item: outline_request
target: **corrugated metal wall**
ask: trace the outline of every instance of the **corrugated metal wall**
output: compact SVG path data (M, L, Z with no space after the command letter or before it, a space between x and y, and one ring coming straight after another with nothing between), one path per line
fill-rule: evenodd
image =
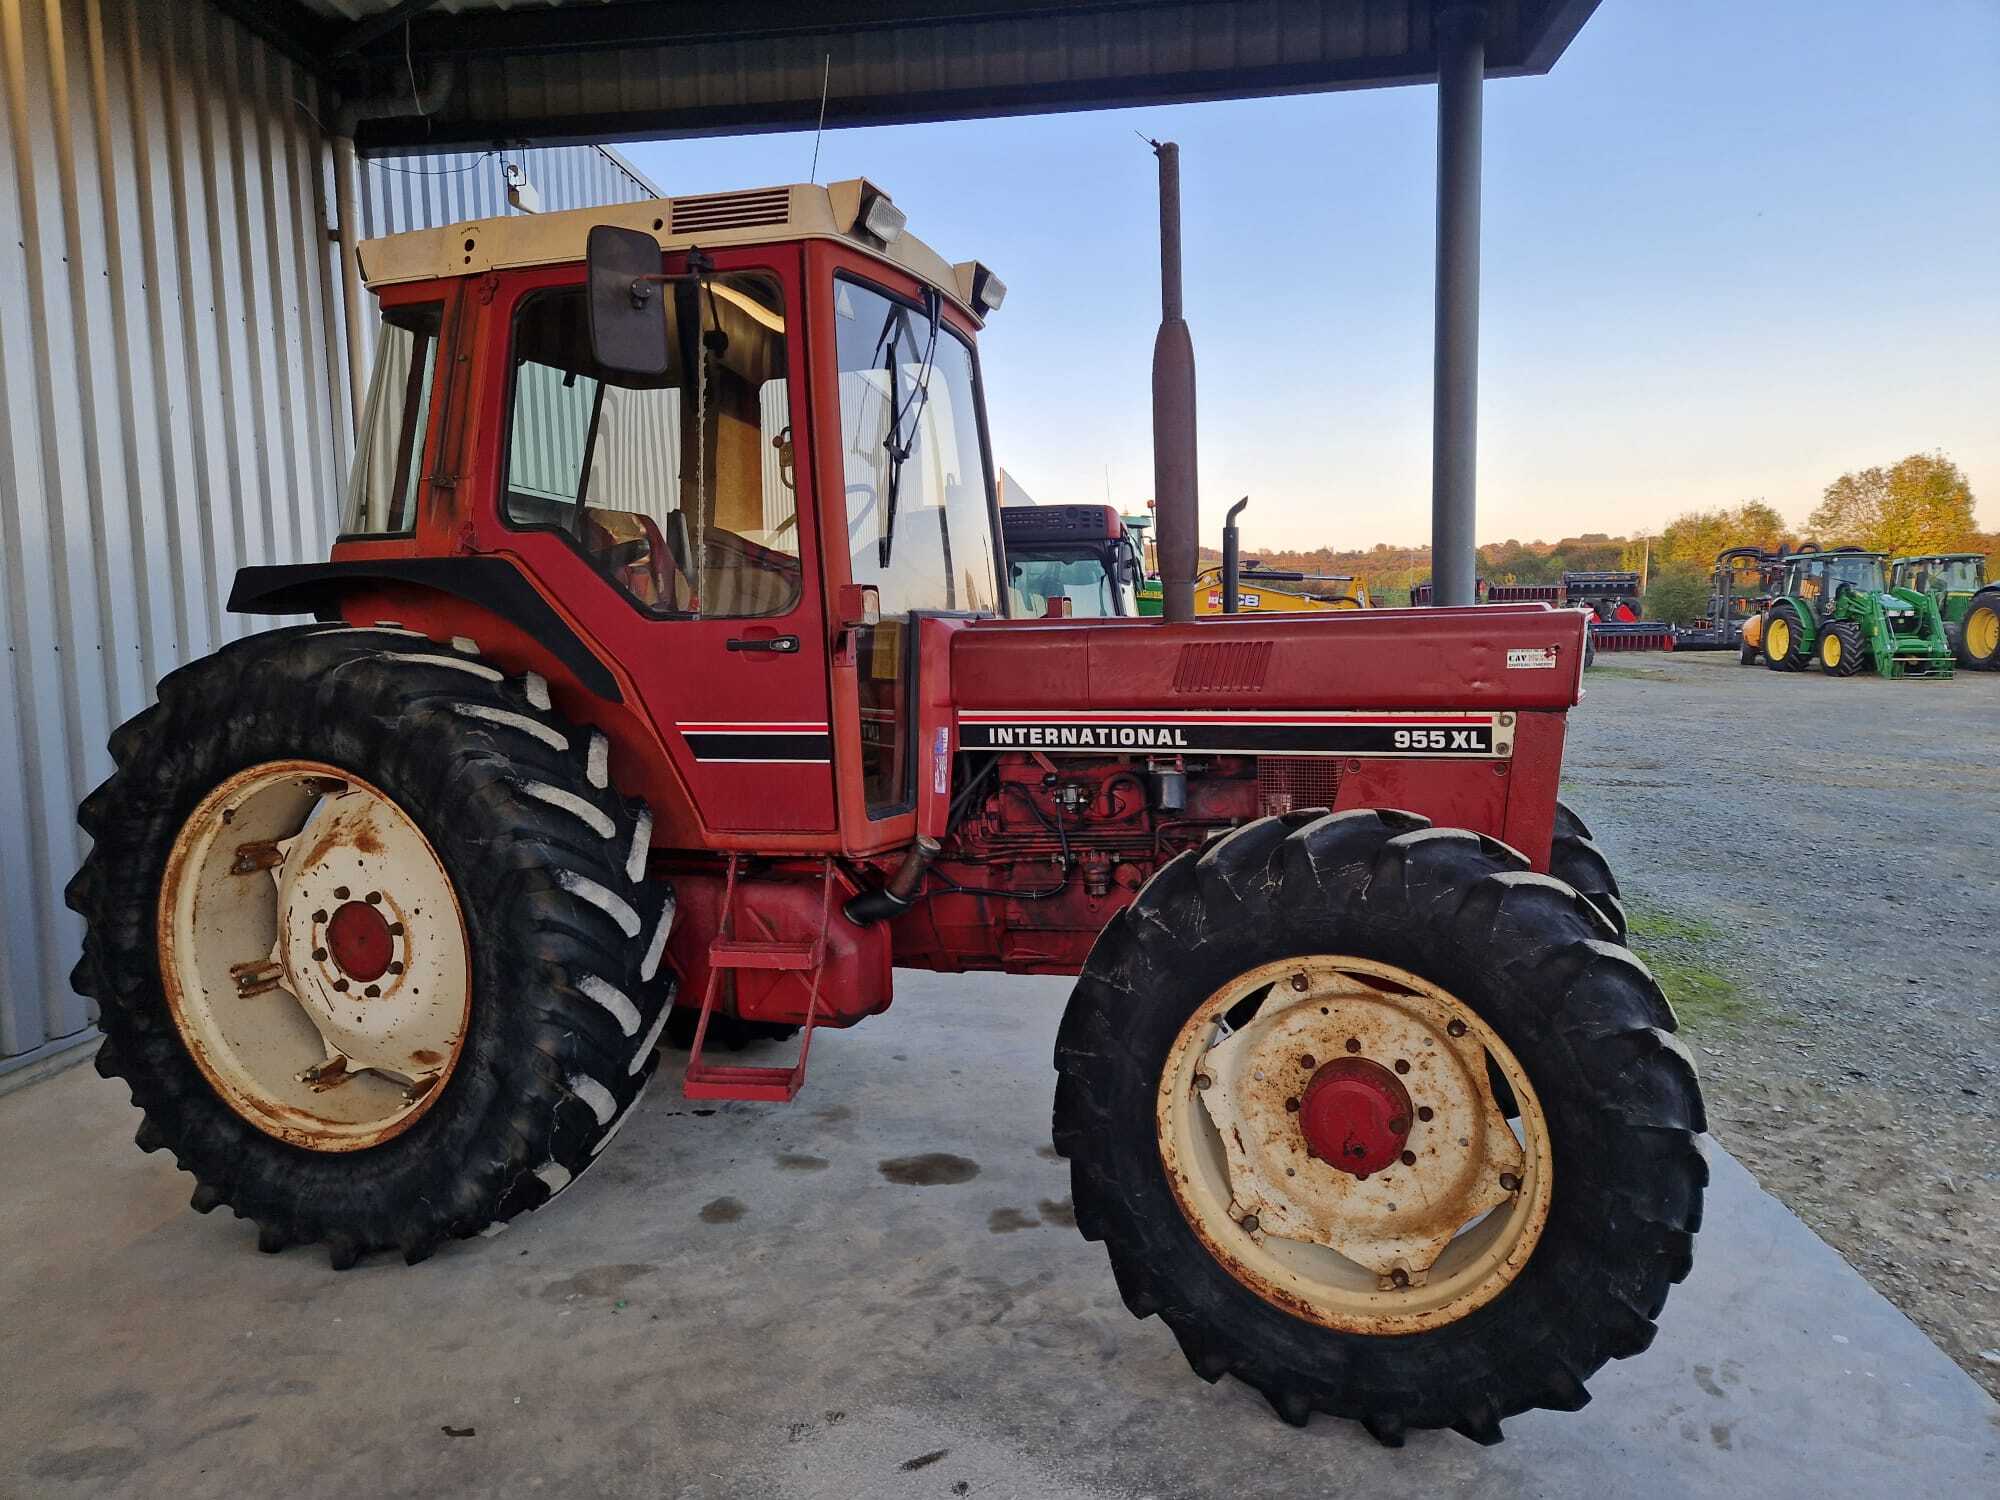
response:
M314 117L324 113L314 81L207 6L124 0L0 0L0 522L0 627L7 653L0 679L0 1070L87 1033L90 1016L67 982L81 933L60 892L83 853L74 806L109 770L108 733L146 704L158 676L262 624L221 610L236 567L324 555L344 483L350 439L336 263L330 244L330 154ZM363 235L507 211L500 157L488 154L364 163L361 175ZM652 196L653 190L614 157L590 147L518 152L548 209Z

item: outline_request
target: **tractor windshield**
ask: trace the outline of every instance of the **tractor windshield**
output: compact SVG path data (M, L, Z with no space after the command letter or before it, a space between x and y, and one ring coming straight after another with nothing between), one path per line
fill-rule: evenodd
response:
M835 288L841 442L852 580L878 587L883 618L919 610L991 612L997 609L998 581L990 497L970 347L946 326L934 326L923 309L842 277Z
M1937 592L1977 592L1984 583L1982 560L1975 557L1942 559L1918 567L1916 589Z
M1850 590L1865 593L1879 593L1884 587L1883 563L1879 556L1829 556L1825 563L1825 580L1828 593L1834 597Z
M1011 548L1008 555L1010 611L1016 618L1040 618L1052 615L1078 618L1136 614L1136 600L1129 578L1137 574L1125 563L1118 544L1107 543L1097 547L1033 544ZM1123 580L1114 576L1114 571L1128 574Z

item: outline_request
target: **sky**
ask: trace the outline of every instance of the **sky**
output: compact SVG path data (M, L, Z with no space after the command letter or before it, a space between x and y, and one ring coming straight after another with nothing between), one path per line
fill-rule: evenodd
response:
M1840 473L1935 449L1957 461L1972 484L1983 529L2000 521L2000 0L1605 0L1551 73L1485 88L1478 540L1653 531L1679 513L1761 497L1798 524ZM1409 86L1276 99L826 132L817 180L866 175L891 193L917 235L951 260L982 259L1010 289L980 341L995 458L1041 503L1104 500L1135 510L1151 494L1150 358L1159 312L1156 168L1142 135L1181 143L1187 314L1197 352L1202 539L1216 543L1226 506L1246 492L1245 546L1303 548L1422 543L1429 531L1436 90ZM805 180L814 144L811 132L620 147L668 195Z

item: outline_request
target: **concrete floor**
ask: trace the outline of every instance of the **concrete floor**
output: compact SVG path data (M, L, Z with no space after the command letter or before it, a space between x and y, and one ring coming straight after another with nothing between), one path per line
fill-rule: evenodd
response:
M1391 1453L1345 1422L1285 1428L1246 1387L1195 1379L1162 1324L1134 1322L1119 1302L1102 1253L1066 1226L1067 1169L1046 1154L1050 1041L1067 986L1061 981L904 975L892 1014L816 1045L808 1090L792 1107L733 1105L695 1112L664 1068L646 1105L594 1171L551 1209L409 1270L394 1260L335 1275L318 1250L259 1256L247 1224L185 1209L191 1180L128 1143L136 1120L121 1089L82 1067L0 1100L0 1495L553 1495L671 1497L1101 1497L1316 1494L1328 1488L1425 1497L1985 1494L2000 1466L2000 1408L1720 1150L1693 1278L1675 1293L1652 1351L1599 1373L1586 1411L1516 1418L1498 1449L1430 1433ZM911 1187L888 1180L882 1161L932 1151L977 1164L965 1181Z

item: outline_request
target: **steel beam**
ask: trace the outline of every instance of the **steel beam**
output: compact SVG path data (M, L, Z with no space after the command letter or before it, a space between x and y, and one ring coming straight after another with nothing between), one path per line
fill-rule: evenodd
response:
M1482 92L1484 75L1486 10L1484 3L1441 4L1436 20L1439 90L1438 108L1432 531L1434 602L1440 605L1469 605L1475 603L1476 545L1475 541Z

